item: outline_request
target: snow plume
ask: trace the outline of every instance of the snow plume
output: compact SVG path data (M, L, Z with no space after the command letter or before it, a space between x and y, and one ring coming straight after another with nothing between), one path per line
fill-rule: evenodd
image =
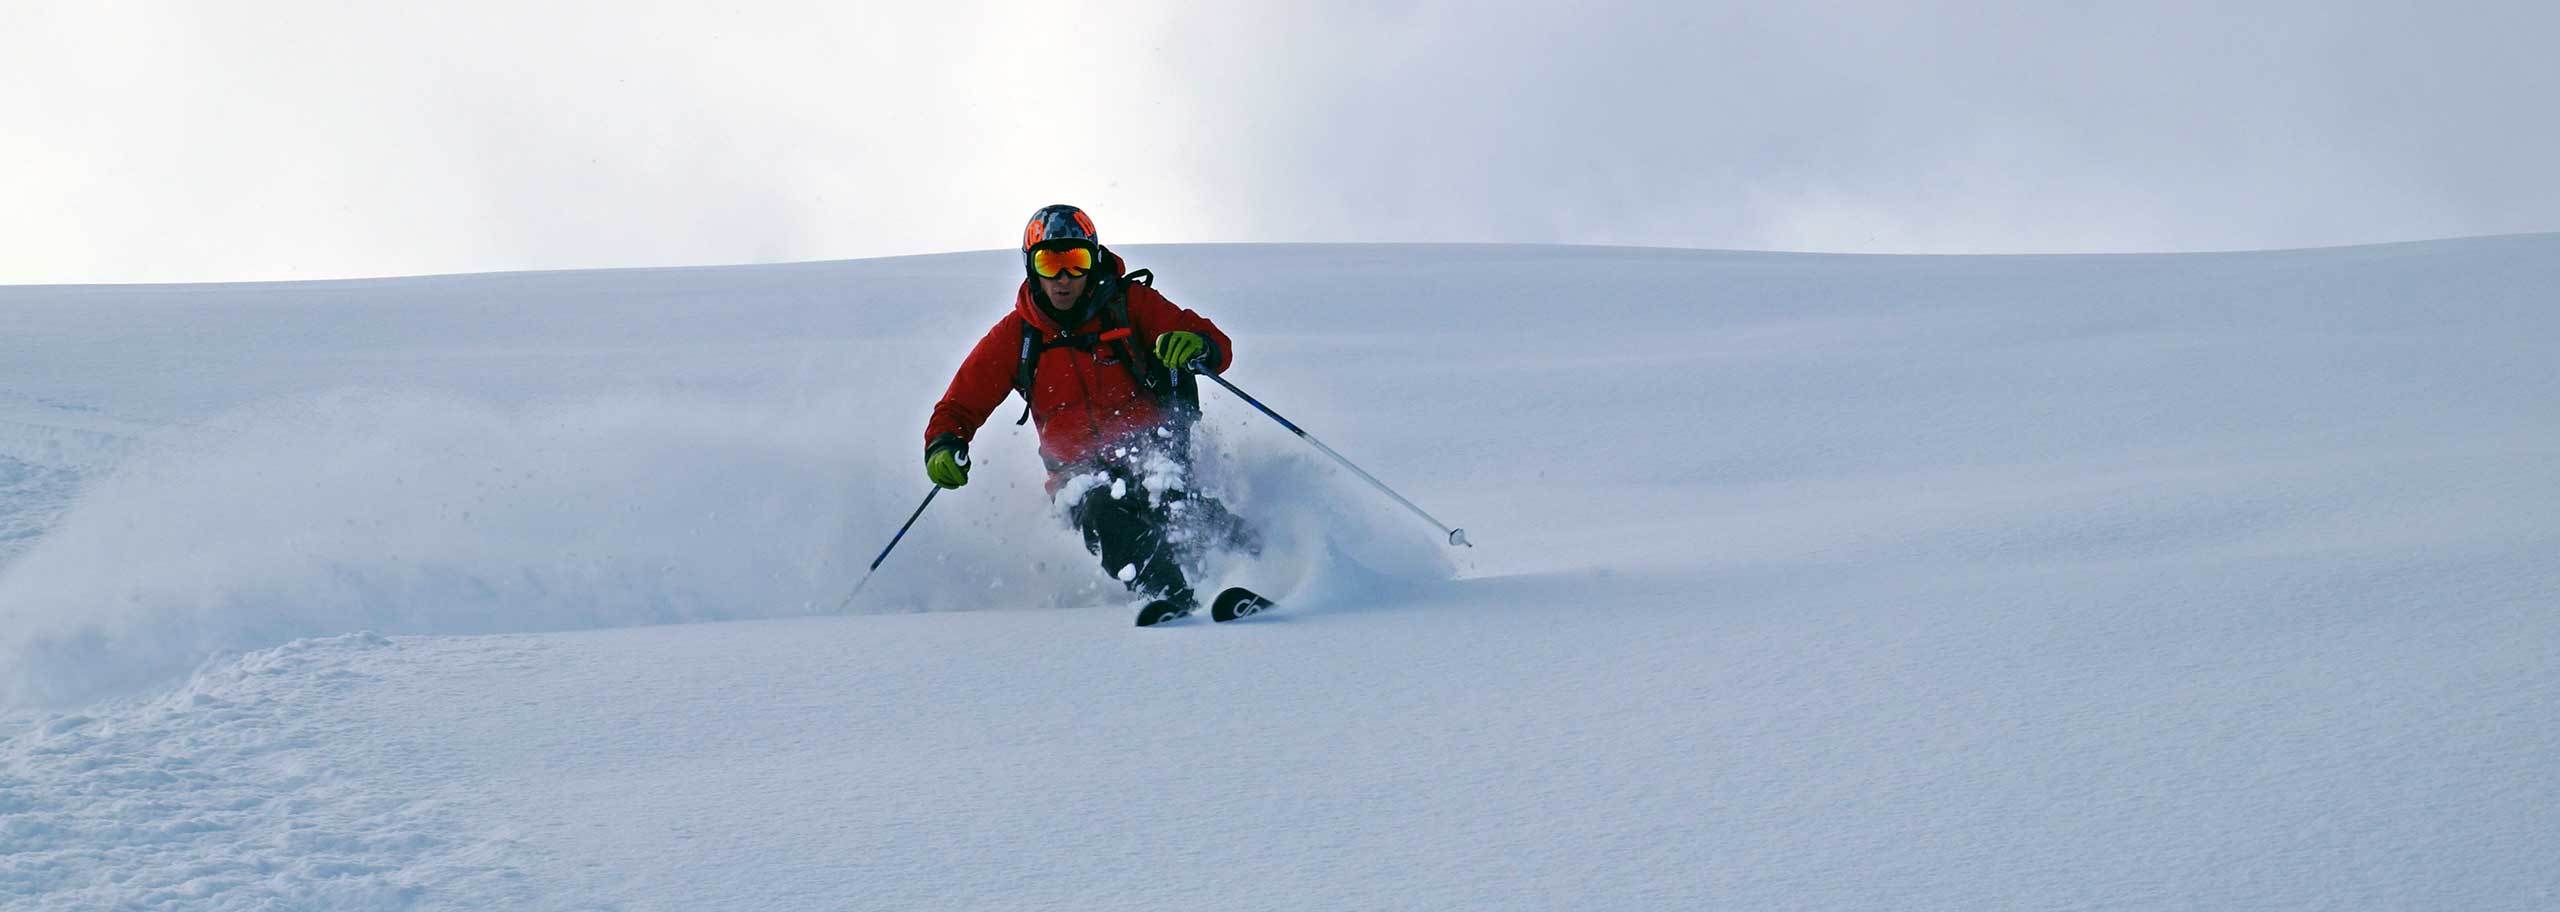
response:
M853 430L913 424L850 394L783 405L637 395L504 408L450 397L398 392L342 391L265 405L170 435L82 492L53 529L0 575L0 705L53 705L163 680L220 653L354 631L444 634L556 630L797 615L833 610L926 487L919 469L898 457L913 451ZM856 610L940 610L984 606L990 589L1039 590L1025 577L1064 572L1081 552L1039 526L1035 500L975 494L948 492ZM1037 486L1038 474L999 461L976 479L987 488Z
M1254 431L1226 432L1212 418L1197 427L1189 464L1160 449L1139 447L1106 451L1113 470L1082 472L1063 478L1051 508L1054 521L1072 524L1071 507L1086 497L1139 498L1164 508L1173 521L1166 538L1177 545L1194 544L1187 569L1194 587L1207 594L1237 584L1275 598L1312 597L1312 601L1293 601L1292 611L1313 610L1421 582L1451 578L1457 570L1432 533L1287 435ZM1228 514L1242 522L1241 542L1231 532ZM1224 509L1202 508L1212 500Z
M1354 606L1364 597L1453 577L1459 570L1435 533L1291 436L1247 423L1232 431L1218 424L1216 408L1199 428L1195 446L1201 455L1187 484L1220 497L1254 527L1262 542L1258 558L1213 551L1204 557L1206 590L1242 584L1271 597L1292 599L1292 611L1315 611Z
M511 407L414 392L340 391L254 407L163 438L82 492L43 539L0 575L0 705L53 705L166 680L218 654L365 630L394 634L474 634L779 617L834 611L927 488L907 442L870 429L909 427L912 416L852 393L777 404L638 394ZM969 488L942 493L850 610L869 613L1015 608L1084 608L1128 599L1049 509L1027 431L989 426ZM1204 586L1242 584L1282 596L1331 574L1357 595L1373 580L1445 578L1451 571L1429 538L1277 434L1210 454L1189 480L1155 464L1124 494L1153 497L1195 483L1222 497L1264 537L1262 556L1206 555Z

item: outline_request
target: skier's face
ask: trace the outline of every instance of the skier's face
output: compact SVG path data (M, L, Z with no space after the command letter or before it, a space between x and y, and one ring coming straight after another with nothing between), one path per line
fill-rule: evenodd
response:
M1069 276L1062 273L1059 277L1036 279L1041 283L1043 291L1052 309L1065 310L1072 307L1082 294L1088 281L1088 276L1082 275Z

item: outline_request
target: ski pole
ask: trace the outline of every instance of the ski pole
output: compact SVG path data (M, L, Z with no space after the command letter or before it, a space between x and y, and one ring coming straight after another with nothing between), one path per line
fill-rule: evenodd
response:
M1192 363L1193 371L1214 381L1303 440L1310 444L1400 504L1444 533L1452 546L1473 547L1463 529L1445 525L1310 434L1217 374L1206 370L1201 360Z
M920 504L871 564L862 578L838 607L839 612L848 608L866 585L873 574L912 527L942 488L936 484Z

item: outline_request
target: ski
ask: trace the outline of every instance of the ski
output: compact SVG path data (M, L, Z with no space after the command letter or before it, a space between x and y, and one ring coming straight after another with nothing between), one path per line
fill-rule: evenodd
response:
M1213 621L1222 623L1248 617L1274 607L1274 602L1242 587L1233 587L1225 590L1213 601L1211 613Z
M1159 599L1150 602L1142 608L1136 618L1136 626L1147 627L1189 616L1193 608L1165 599Z
M1251 616L1274 607L1275 602L1242 587L1232 587L1221 592L1211 603L1211 619L1222 623ZM1165 598L1149 602L1136 616L1136 626L1149 627L1186 617L1193 613L1194 608Z

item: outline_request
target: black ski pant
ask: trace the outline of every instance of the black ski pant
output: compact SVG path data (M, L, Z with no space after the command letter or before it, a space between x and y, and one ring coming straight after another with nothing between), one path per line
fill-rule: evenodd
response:
M1185 577L1185 567L1207 546L1258 555L1261 545L1258 533L1227 509L1219 499L1179 489L1151 495L1129 469L1115 466L1102 469L1108 480L1086 491L1069 509L1069 518L1081 532L1088 551L1100 557L1104 572L1117 578L1125 567L1132 572L1123 582L1130 590L1179 602L1196 604L1196 596Z
M1168 509L1179 492L1168 492L1166 501L1158 503L1133 480L1121 479L1122 496L1113 497L1114 484L1097 485L1069 510L1071 518L1081 532L1088 551L1099 556L1105 573L1120 579L1124 568L1134 568L1122 582L1131 590L1185 604L1196 604L1196 596L1185 578L1182 564L1188 550L1173 540L1175 523Z

